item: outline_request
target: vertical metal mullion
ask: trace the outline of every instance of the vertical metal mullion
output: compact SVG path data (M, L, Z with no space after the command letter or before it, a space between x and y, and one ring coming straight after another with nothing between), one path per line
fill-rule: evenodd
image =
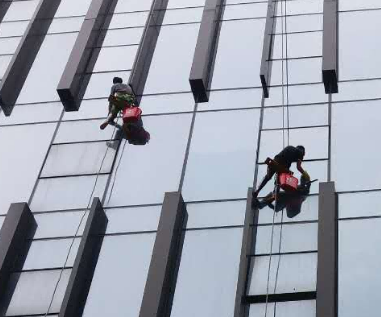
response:
M99 198L94 198L81 240L80 244L70 276L68 284L60 310L59 317L81 317L86 301L97 262L108 221L100 201Z
M338 34L338 4L337 0L324 0L323 19L323 51L322 72L322 76L326 94L334 93L338 93L338 40L337 42Z
M187 220L187 216L186 207L181 195L179 192L166 193L163 205L151 261L149 269L139 316L142 317L166 317L170 315L172 301L177 275L178 266L182 248L183 240L183 229Z
M316 306L317 310L316 317L337 317L338 295L338 222L338 216L337 195L335 192L335 187L334 182L327 182L325 183L320 183L319 192L319 208L318 241L318 260L317 283L317 301Z

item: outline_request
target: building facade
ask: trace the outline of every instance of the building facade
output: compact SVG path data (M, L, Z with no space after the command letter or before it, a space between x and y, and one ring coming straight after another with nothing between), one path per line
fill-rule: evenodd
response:
M381 185L377 163L381 158L381 152L377 150L381 93L380 41L377 35L381 19L381 2L374 0L167 0L12 0L2 0L0 4L0 160L0 221L4 223L0 236L0 304L2 316L53 316L115 317L130 316L213 317L274 316L283 317L378 316L381 258L376 250L380 239L381 213L378 201ZM265 159L273 156L288 144L306 146L304 167L315 181L300 214L290 219L285 210L274 213L270 208L250 210L251 190L266 173ZM138 94L145 128L152 136L146 146L130 145L112 125L101 131L99 126L107 115L109 93L114 75L132 83ZM20 224L23 218L10 217L18 211L32 215L34 225ZM265 195L274 188L270 181L260 194ZM328 88L337 76L338 93ZM322 73L327 70L332 72L326 83ZM209 101L199 103L203 92Z

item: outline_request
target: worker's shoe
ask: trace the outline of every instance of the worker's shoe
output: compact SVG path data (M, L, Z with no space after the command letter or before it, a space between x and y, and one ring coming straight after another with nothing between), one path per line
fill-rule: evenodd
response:
M106 128L109 123L110 122L106 121L104 122L100 125L100 129L103 130Z

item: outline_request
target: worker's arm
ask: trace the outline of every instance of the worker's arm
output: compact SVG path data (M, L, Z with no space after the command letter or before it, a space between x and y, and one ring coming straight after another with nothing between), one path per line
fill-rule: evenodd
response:
M297 163L297 170L302 174L304 174L305 171L304 170L302 167L302 160L298 160Z

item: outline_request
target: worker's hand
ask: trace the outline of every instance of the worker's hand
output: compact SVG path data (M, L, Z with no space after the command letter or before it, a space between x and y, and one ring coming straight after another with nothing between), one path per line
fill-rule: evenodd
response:
M302 174L303 178L307 180L308 181L310 181L310 177L308 173L306 173L308 172L304 170L304 172Z

